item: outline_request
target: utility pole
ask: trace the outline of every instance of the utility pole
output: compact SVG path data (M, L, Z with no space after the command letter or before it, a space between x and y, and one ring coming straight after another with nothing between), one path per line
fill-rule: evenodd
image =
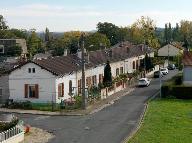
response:
M85 62L84 53L85 55L84 50L84 32L81 36L81 53L82 53L81 57L81 61L82 65L81 63L82 69L82 108L85 109L86 109L87 102L85 92Z

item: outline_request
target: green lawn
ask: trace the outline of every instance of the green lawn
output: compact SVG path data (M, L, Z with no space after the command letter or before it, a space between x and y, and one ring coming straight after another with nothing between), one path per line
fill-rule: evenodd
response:
M192 143L192 100L185 100L169 99L166 99L162 100L158 100L150 101L149 103L149 107L146 114L143 125L142 126L136 134L128 143Z

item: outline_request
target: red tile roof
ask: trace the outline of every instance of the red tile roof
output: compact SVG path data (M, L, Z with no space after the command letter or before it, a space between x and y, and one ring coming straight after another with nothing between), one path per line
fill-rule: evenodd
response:
M183 57L183 64L186 66L192 66L192 52L189 51L185 51Z

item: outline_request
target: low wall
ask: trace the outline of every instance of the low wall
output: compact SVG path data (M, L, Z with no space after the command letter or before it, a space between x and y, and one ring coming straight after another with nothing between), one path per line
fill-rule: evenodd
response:
M125 86L123 82L121 85L115 86L120 83L115 83L113 88L109 87L102 89L101 90L101 99L105 99L109 96L110 96L115 93L120 91L125 88Z

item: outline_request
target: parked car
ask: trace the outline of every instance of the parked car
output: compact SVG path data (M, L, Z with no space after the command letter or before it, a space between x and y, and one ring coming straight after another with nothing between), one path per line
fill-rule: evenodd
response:
M168 66L168 70L172 70L176 69L176 68L175 64L169 64Z
M154 78L159 78L159 76L163 77L163 75L162 71L155 71L154 74Z
M140 80L139 78L138 85L139 86L149 86L150 84L150 80L147 78L141 78Z
M164 75L168 74L168 69L166 68L161 68L160 70L163 74Z

